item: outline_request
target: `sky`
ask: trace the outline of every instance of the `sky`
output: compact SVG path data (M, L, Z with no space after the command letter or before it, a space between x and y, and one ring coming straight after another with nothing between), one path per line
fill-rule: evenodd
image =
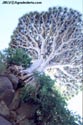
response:
M8 44L10 41L11 36L14 30L18 23L18 19L26 13L29 13L31 11L43 11L43 10L47 11L49 7L58 6L60 6L72 8L77 10L81 12L82 14L82 2L83 0L31 0L34 1L40 1L43 3L41 4L23 4L25 5L21 4L23 5L19 4L20 5L12 4L3 4L1 3L5 0L0 0L0 50L4 49L4 48L8 47ZM16 0L19 1L24 1L22 0ZM8 0L6 1L10 1L12 0ZM26 1L28 0L23 0Z
M18 2L23 1L31 1L29 2L34 1L42 2L42 4L18 4L20 5L12 4L3 4L2 5L3 1L11 1L13 0L0 0L0 50L2 50L8 47L8 45L11 39L11 36L18 23L18 19L26 13L29 13L31 11L39 11L39 12L43 11L47 11L49 7L60 6L71 8L77 10L82 13L83 11L83 0L17 0ZM69 101L69 108L74 111L75 111L82 116L82 93L79 93L78 95L73 98Z

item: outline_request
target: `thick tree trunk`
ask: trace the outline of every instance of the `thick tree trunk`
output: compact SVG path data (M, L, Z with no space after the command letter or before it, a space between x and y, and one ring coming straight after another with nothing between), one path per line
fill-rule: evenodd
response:
M22 71L22 72L27 73L32 73L36 71L43 72L45 67L44 64L43 59L39 59L35 61L34 61L32 65L28 68Z

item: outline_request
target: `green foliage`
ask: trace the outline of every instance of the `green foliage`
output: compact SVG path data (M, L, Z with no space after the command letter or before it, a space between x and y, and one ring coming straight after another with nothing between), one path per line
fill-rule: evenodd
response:
M25 88L25 86L21 89L20 96L21 100L24 102L28 101L29 99L33 98L33 96L35 92L35 90L33 86L29 85L28 84Z
M1 51L0 53L0 74L4 73L5 69L6 71L6 66L5 62L4 58L5 60L4 53L3 55Z
M43 124L50 125L77 125L79 124L75 122L79 120L72 114L71 113L67 108L67 104L65 100L60 94L60 93L56 88L54 85L55 81L50 78L51 77L44 75L46 74L35 73L34 76L38 85L40 85L40 86L37 92L35 90L31 85L27 85L29 86L23 88L21 94L22 99L25 103L27 100L27 103L30 99L33 100L34 103L35 101L38 106L38 108L35 113L34 117L34 121L36 124L45 125Z
M41 93L46 93L46 95L48 91L49 92L51 90L55 83L56 82L49 77L51 76L46 76L43 72L43 74L36 72L34 74L36 80L39 85L40 83L41 89Z
M24 68L29 67L31 63L31 59L23 49L19 48L14 48L16 49L12 48L9 48L4 51L6 56L7 63L10 64L20 65L24 67Z

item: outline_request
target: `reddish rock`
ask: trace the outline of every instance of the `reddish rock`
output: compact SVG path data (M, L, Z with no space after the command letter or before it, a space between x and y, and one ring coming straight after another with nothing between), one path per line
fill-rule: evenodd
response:
M10 118L11 122L16 122L17 116L15 111L10 111Z
M10 105L10 109L13 110L15 110L19 107L20 103L20 96L19 91L18 89L15 93L14 97Z
M7 106L4 101L1 101L0 104L0 115L4 116L5 117L9 117L10 116L10 112L8 107Z
M13 86L11 82L8 78L4 76L0 76L0 95L1 93L2 92L8 89L13 89Z
M23 105L22 103L19 109L17 109L17 113L19 117L24 117L25 118L32 119L34 115L35 111L37 108L35 105L24 103Z
M25 119L21 121L20 120L19 125L31 125L31 124L28 119Z
M0 125L12 125L12 123L11 123L7 120L1 116L0 117Z
M8 77L12 83L15 90L16 90L19 82L18 76L17 78L14 74L9 74Z
M8 107L9 107L14 97L15 92L14 91L14 90L7 89L3 94L1 97L1 101L2 99L6 104Z
M17 115L16 122L18 124L26 118L26 116L19 114L21 115Z

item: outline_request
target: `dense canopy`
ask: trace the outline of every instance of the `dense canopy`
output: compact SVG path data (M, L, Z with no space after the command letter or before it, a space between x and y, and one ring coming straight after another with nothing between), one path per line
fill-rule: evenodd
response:
M82 16L78 11L71 9L59 7L53 7L55 8L51 8L46 12L37 13L39 12L31 12L22 16L19 20L19 22L11 38L10 46L14 48L23 48L31 57L33 61L33 63L30 68L25 69L24 72L28 72L31 73L35 71L46 72L47 70L49 75L51 75L52 74L56 80L59 87L63 88L62 91L65 95L72 95L77 92L77 91L82 85L82 51L83 35L83 31L82 26L83 22L82 20Z

